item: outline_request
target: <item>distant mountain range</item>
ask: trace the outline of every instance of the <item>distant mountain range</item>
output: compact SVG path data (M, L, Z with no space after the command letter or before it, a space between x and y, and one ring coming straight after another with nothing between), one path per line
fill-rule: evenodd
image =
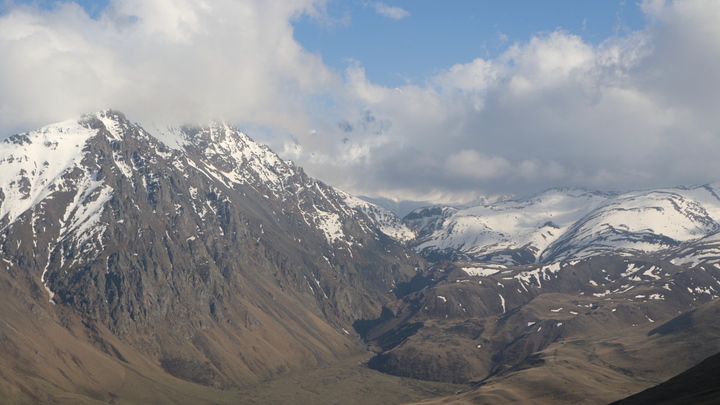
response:
M106 110L10 137L0 145L0 325L0 394L10 403L238 403L247 387L314 367L340 364L351 356L369 354L368 367L388 374L374 377L378 381L396 376L413 378L412 389L428 398L434 392L417 380L462 384L464 392L451 398L459 403L572 403L581 397L592 403L609 403L661 382L720 351L716 318L720 290L720 199L717 185L623 193L604 193L573 189L553 189L531 197L469 207L434 206L415 209L401 220L392 210L415 208L376 204L323 184L226 123L168 128L142 127L116 111ZM387 403L409 402L409 398L387 393ZM319 394L313 402L338 402ZM363 400L364 389L345 403Z
M720 228L720 208L719 185L707 185L690 188L675 188L623 193L605 193L574 189L553 189L526 199L504 201L494 204L466 208L434 207L416 210L405 217L405 222L418 232L419 237L413 244L414 248L428 257L453 259L460 258L477 261L513 265L536 263L552 263L564 260L576 260L609 253L631 256L668 249L714 237Z

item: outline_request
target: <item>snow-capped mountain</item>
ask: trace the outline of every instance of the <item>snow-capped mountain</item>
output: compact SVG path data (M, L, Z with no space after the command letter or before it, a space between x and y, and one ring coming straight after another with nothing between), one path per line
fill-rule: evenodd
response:
M669 189L644 192L626 193L609 200L578 221L542 253L541 260L550 261L561 259L576 259L609 252L628 255L661 250L701 239L720 230L719 219L720 200L711 186L706 186L690 189Z
M344 199L347 205L361 211L370 218L383 233L398 241L405 242L411 241L417 236L415 231L407 225L396 215L392 211L372 203L339 190L336 190Z
M608 388L630 376L633 383L667 378L666 371L691 366L720 347L715 319L720 295L720 185L620 193L555 188L528 198L461 207L435 206L416 210L401 220L389 210L326 185L226 123L168 128L142 127L127 120L120 112L107 110L14 136L0 144L0 349L0 396L15 395L20 403L63 403L64 398L91 398L93 403L239 403L242 391L228 390L362 353L369 344L375 353L368 365L383 372L420 379L460 383L498 381L539 381L529 370L562 378L546 380L554 394L571 385L593 393L595 380ZM653 362L643 364L648 346ZM588 367L585 359L602 358Z
M378 370L400 376L457 383L482 382L466 396L467 403L494 403L496 392L524 392L528 399L540 396L554 400L559 391L562 395L558 403L576 403L577 399L598 394L597 387L583 381L590 376L609 387L626 378L612 374L620 369L625 376L665 379L720 351L716 311L720 296L720 240L718 228L720 202L716 185L613 194L571 190L550 190L529 198L467 208L433 207L417 210L403 220L420 235L414 242L416 251L439 265L414 278L405 295L387 306L382 316L367 323L361 331L378 353L368 364ZM623 395L623 390L593 401L604 403ZM541 395L535 384L541 378L549 391ZM592 365L574 364L574 356ZM481 388L495 382L501 388ZM587 394L572 396L585 389Z
M396 284L408 281L424 264L421 258L383 233L365 211L381 219L382 210L369 210L350 196L307 176L300 168L282 159L230 125L217 123L201 127L180 127L151 132L127 120L121 113L108 110L14 136L0 144L0 274L21 298L46 315L40 329L73 321L90 328L76 334L112 353L109 341L153 359L155 366L176 377L212 385L239 384L361 351L352 327L354 320L377 315ZM13 315L0 311L0 319L11 319ZM398 222L398 235L409 231ZM77 366L72 373L87 375Z
M720 300L720 183L690 188L682 187L626 193L605 193L574 189L554 189L526 198L468 207L429 207L413 211L403 221L419 235L410 244L418 253L438 265L414 278L401 298L388 305L382 315L360 330L378 353L368 364L373 368L391 374L429 380L460 383L483 381L464 398L470 403L494 403L496 393L509 390L553 399L558 392L572 396L565 387L572 380L573 391L587 389L587 394L567 399L567 404L598 393L597 387L582 382L591 375L608 387L625 378L611 374L620 369L627 376L664 379L676 373L719 351L715 310ZM572 366L575 355L585 360L599 356L602 360L590 366ZM539 377L550 387L544 395L536 392ZM609 400L623 395L622 391L608 395ZM482 389L495 381L500 388ZM597 404L610 401L597 398Z
M604 193L573 189L553 189L526 199L511 200L468 208L436 207L417 210L405 217L405 222L418 232L419 237L414 243L414 249L430 259L446 258L506 264L549 263L565 260L575 260L608 253L630 255L659 251L702 239L720 230L720 199L717 193L717 184L690 188L677 188L625 193Z
M33 132L16 135L6 140L0 150L0 164L3 168L0 184L0 229L8 229L24 212L47 204L46 200L56 198L59 192L73 193L73 201L63 216L63 235L72 233L81 227L86 239L106 229L101 225L96 225L104 208L115 192L107 181L103 181L101 164L108 163L111 172L129 183L133 190L144 190L153 196L160 180L150 166L162 162L167 169L181 173L187 180L189 171L197 172L229 189L248 186L266 198L277 199L300 214L304 223L322 231L328 244L354 245L353 236L344 229L344 220L358 215L358 209L371 214L378 220L370 221L360 216L360 224L366 232L375 232L370 227L378 223L401 239L406 239L413 233L389 213L306 176L301 169L281 159L267 147L256 143L235 128L226 124L214 124L207 127L168 128L152 134L126 120L121 114L111 111L103 112L45 127ZM109 142L113 152L96 161L89 148L99 135ZM147 148L141 153L125 150L123 141L130 138L143 142ZM193 204L193 210L202 217L212 210L206 206ZM192 198L198 198L197 189L190 188Z

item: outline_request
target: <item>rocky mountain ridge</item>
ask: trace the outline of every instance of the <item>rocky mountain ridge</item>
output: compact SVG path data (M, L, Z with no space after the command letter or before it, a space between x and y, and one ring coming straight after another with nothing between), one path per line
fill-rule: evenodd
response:
M54 343L49 332L47 346L57 348L52 356L32 351L20 326L27 317L42 331L60 324L71 346L90 345L103 354L101 364L137 365L128 359L146 356L142 366L183 380L217 387L236 386L308 366L328 363L363 350L351 324L357 319L379 315L381 305L396 297L390 292L425 266L424 261L379 230L367 215L345 202L350 197L307 176L301 169L281 159L228 124L168 129L178 142L169 145L115 111L108 110L11 137L0 145L0 272L20 308L15 312L0 311L0 319L17 333L5 334L18 349L13 355L22 362L38 367L22 373L58 384L43 363L66 365L59 368L74 381L91 381L81 389L105 397L112 391L107 384L94 383L83 361L67 364L70 348ZM36 380L19 377L21 387L32 392Z

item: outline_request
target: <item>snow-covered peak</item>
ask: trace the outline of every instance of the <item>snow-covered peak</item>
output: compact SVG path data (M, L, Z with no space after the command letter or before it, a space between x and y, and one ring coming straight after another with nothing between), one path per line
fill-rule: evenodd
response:
M84 115L78 120L81 125L95 129L103 129L108 131L104 133L109 139L116 140L121 140L131 126L131 125L122 113L110 109Z
M97 134L97 130L82 124L83 119L77 119L46 126L35 131L15 135L0 143L0 190L2 194L0 202L0 220L5 226L13 221L24 212L55 191L62 191L63 187L61 176L80 163L83 156L82 150L89 139Z
M575 189L552 189L525 199L518 199L455 210L447 208L435 208L416 211L405 219L421 236L415 249L430 255L434 252L449 252L472 260L511 264L578 259L599 254L632 254L657 251L697 240L718 231L720 216L720 201L717 184L690 188L678 188L622 193L604 193Z
M563 258L581 258L602 252L629 253L647 252L675 246L681 243L697 240L717 231L719 227L716 218L711 217L705 206L715 213L720 207L720 200L710 198L705 188L684 189L678 188L643 192L630 192L611 199L578 222L561 238L543 254L544 258L556 260ZM696 201L694 197L700 198L705 204Z
M603 203L607 197L602 194L573 189L565 190L553 189L523 200L506 200L494 204L482 205L462 209L436 208L417 210L405 219L422 234L427 236L420 239L417 250L457 250L476 258L487 256L486 260L510 264L535 261L541 252L578 220ZM522 258L512 258L512 253L523 249Z
M204 168L209 170L213 176L230 185L234 183L247 184L269 190L277 196L281 195L287 179L299 170L291 163L283 160L266 146L258 143L232 125L222 122L215 122L204 126L193 126L171 127L160 129L156 127L151 129L151 134L171 148L185 151L194 156L201 156L210 167Z
M406 242L413 239L417 236L415 231L410 228L393 212L383 207L374 204L336 189L348 206L361 211L371 219L380 229L383 233L396 240Z

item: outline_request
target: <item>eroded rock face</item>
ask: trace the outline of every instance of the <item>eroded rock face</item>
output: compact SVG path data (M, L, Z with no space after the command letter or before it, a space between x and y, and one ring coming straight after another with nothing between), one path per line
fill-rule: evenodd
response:
M96 342L104 342L104 329L157 360L158 365L171 375L203 384L223 386L275 375L294 368L326 362L360 350L351 325L356 319L377 316L395 284L410 280L423 260L378 230L363 213L345 204L345 195L305 175L301 169L281 159L234 128L225 124L168 129L175 143L168 146L118 112L106 111L15 137L3 145L1 169L6 173L0 183L0 240L3 271L30 287L32 297L51 311L70 309L94 334Z

